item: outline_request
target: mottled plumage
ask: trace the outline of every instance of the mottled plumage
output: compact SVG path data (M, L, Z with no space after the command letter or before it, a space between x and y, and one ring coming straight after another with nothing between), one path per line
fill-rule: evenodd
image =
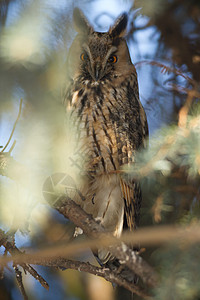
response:
M74 15L75 27L78 33L69 51L67 66L67 72L68 78L65 93L65 101L67 109L71 111L71 119L77 129L77 148L74 156L77 163L82 157L82 182L79 195L75 199L83 208L87 212L97 218L108 231L119 237L124 227L134 230L138 224L141 201L141 193L138 183L127 181L117 172L123 165L134 163L135 150L145 146L145 139L148 134L148 130L145 112L139 100L137 76L135 68L131 61L127 45L124 38L127 22L127 14L122 14L108 32L104 33L95 32L81 12L75 8ZM106 249L99 249L98 255L103 264L112 258Z

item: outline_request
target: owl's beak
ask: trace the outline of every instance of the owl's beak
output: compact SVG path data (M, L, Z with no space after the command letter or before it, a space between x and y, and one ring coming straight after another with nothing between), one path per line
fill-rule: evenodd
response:
M101 67L98 63L95 67L95 70L94 74L95 72L95 76L96 82L99 78L100 80Z

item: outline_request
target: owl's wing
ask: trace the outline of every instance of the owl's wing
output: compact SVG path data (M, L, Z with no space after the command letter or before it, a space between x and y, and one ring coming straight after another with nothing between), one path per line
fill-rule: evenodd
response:
M131 232L132 231L137 228L139 222L140 210L142 198L141 191L140 187L138 183L133 182L130 184L122 179L120 179L120 183L122 195L124 202L125 217L124 220L124 228L128 228Z
M125 212L124 221L124 228L128 228L131 231L135 229L136 229L139 224L140 211L142 199L142 195L139 183L134 181L131 179L120 178L120 183L122 195L124 202L124 208ZM140 132L141 142L139 146L141 148L146 148L148 144L148 125L146 115L143 108L141 104L140 103L140 108L139 112L141 125L140 123ZM130 155L127 155L127 159L128 163L131 163ZM133 149L135 148L135 144L133 143L132 147ZM123 151L128 154L128 149L127 151Z

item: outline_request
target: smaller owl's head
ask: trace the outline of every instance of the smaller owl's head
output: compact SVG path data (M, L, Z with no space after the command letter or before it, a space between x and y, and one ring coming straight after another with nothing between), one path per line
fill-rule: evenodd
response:
M73 16L75 29L78 33L70 48L68 60L68 66L71 78L81 77L84 80L94 81L97 82L101 80L117 78L133 71L134 66L132 65L127 45L124 37L126 30L128 18L126 13L123 13L110 28L108 32L103 33L95 31L81 11L75 7Z

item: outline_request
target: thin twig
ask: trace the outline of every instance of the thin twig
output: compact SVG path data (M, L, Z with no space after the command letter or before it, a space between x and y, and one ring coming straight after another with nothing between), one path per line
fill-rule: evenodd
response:
M11 147L8 152L10 155L11 153L14 148L16 144L16 140L15 139Z
M142 60L144 61L140 61L134 64L136 68L138 66L139 66L143 64L149 64L162 68L161 72L164 73L168 72L168 73L170 72L175 74L179 76L181 76L188 81L189 81L192 86L195 86L196 83L195 80L184 74L183 73L181 70L171 67L165 65L159 62L155 61Z
M193 97L196 98L200 98L200 92L198 91L198 87L194 87L193 89L189 89L182 86L180 86L176 84L170 84L170 87L171 89L176 91L180 93L184 93L188 95L190 94L188 93L192 93Z
M24 300L28 300L28 297L25 291L25 290L22 279L22 273L19 269L16 264L13 264L13 267L15 271L16 276L16 280L20 291L24 299Z
M0 265L0 279L1 281L4 277L4 266L2 265ZM3 256L4 257L8 256L7 255L7 250L5 249Z
M2 150L1 149L1 153L2 151L3 153L9 144L11 140L13 135L16 128L16 126L19 120L21 114L22 108L22 100L21 98L20 102L18 115L16 120L13 126L13 128L9 138L6 144ZM12 146L13 148L13 145Z
M44 288L48 290L49 289L49 285L48 284L41 275L39 275L37 271L32 267L28 264L23 262L24 261L18 262L19 261L13 257L17 256L16 258L24 254L14 245L14 243L9 242L9 236L6 234L1 230L0 231L0 235L1 245L10 253L13 258L13 259L15 266L19 265L24 269L25 273L26 271L30 273L36 280L40 282L40 283Z
M40 275L38 273L33 267L28 264L22 263L24 264L20 264L22 268L35 278L46 290L49 290L49 286L45 279Z
M184 105L181 109L180 108L179 115L178 126L181 128L186 128L187 123L187 119L190 107L191 107L194 96L193 90L192 92L191 90L188 94L188 96Z

